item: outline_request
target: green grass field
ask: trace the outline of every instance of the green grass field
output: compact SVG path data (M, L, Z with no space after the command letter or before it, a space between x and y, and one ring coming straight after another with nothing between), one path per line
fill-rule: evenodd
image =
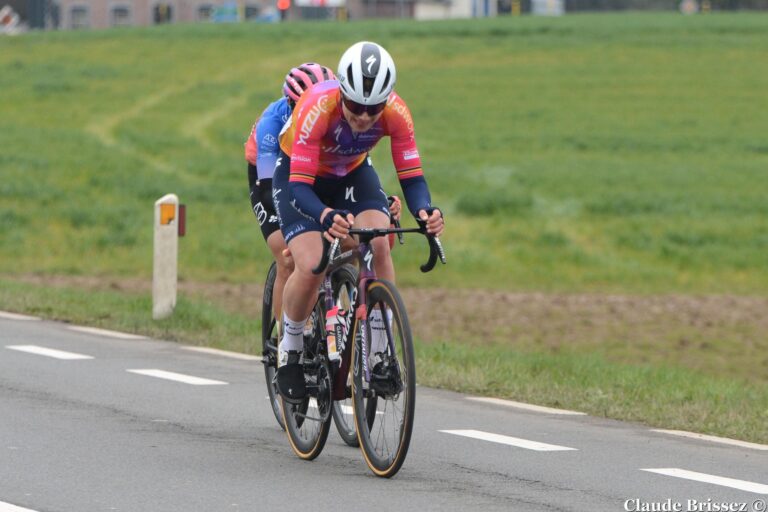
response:
M244 283L261 282L270 258L249 208L242 145L257 114L279 95L284 73L300 61L315 60L334 67L343 50L358 39L372 39L386 46L398 64L398 91L413 111L420 151L436 204L446 210L448 265L424 276L417 269L427 253L421 244L409 244L395 253L399 284L412 287L479 288L522 292L656 295L675 294L728 294L764 297L768 292L768 66L768 16L752 13L685 17L674 14L576 15L556 19L527 17L469 21L259 25L190 25L75 33L33 33L0 42L0 307L205 343L233 340L230 348L248 350L249 319L221 314L215 305L188 301L173 322L158 327L138 318L147 300L110 294L111 314L97 313L98 303L81 295L14 283L19 275L152 278L152 203L167 192L176 192L187 206L187 234L180 246L180 277L187 281ZM764 356L748 357L749 386L735 371L705 372L696 369L732 367L669 360L670 366L636 366L638 352L665 353L668 336L622 349L623 339L596 339L587 353L557 352L509 341L476 352L500 362L491 366L466 355L458 344L465 332L452 339L426 340L418 355L424 383L586 409L596 414L637 419L650 409L659 411L655 423L767 441L768 379ZM733 353L759 354L768 332L749 337L724 336L712 343L728 348L700 358ZM398 190L385 142L373 155L388 190ZM467 379L450 380L465 359L471 361ZM682 402L701 412L680 421ZM570 373L577 376L554 387L547 385ZM650 396L627 392L644 383ZM607 397L618 397L622 407L607 407ZM697 385L677 394L681 381ZM600 356L602 343L610 345L608 358Z
M560 19L510 18L475 22L204 26L183 26L84 33L33 34L0 40L0 86L4 94L0 127L0 273L29 272L151 276L151 203L166 192L176 192L188 206L188 235L181 247L181 275L191 279L259 280L269 259L249 212L242 147L254 118L277 95L288 67L310 58L333 66L348 43L365 37L387 45L398 64L398 90L410 105L435 202L446 210L450 229L445 237L452 263L437 276L421 277L415 264L424 254L402 250L398 273L406 284L558 291L702 292L765 293L768 289L768 192L766 127L768 123L768 68L760 65L768 53L768 16L752 14L690 17L671 15L573 16ZM389 190L397 189L386 143L374 155Z

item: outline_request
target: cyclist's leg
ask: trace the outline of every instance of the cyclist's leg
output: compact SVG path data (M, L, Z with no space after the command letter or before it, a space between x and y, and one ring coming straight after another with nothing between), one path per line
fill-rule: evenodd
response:
M250 197L253 211L260 225L262 234L271 252L276 263L277 273L274 285L272 301L275 318L281 319L283 288L288 277L293 269L293 262L290 256L286 257L283 253L287 246L280 230L279 224L272 197L272 178L261 180L252 180ZM249 179L256 174L256 167L249 163Z
M355 216L355 228L388 228L390 224L389 210L387 197L380 184L377 174L372 166L369 157L345 179L345 187L339 191L334 199L342 205L337 208L344 208L352 211ZM374 371L378 360L375 359L377 355L386 352L387 344L384 315L391 324L391 318L379 308L371 312L370 324L371 330L371 344L369 354ZM389 242L386 237L376 237L371 243L374 253L374 268L378 278L394 282L395 274L391 256Z
M285 400L294 401L303 399L306 393L303 372L300 362L300 356L303 349L303 329L317 299L317 291L323 276L315 276L311 271L320 259L322 248L320 225L302 215L291 206L290 202L288 182L290 163L289 157L282 152L276 167L273 182L273 200L279 219L280 227L294 261L294 270L288 278L283 289L283 333L279 348L279 367L277 377L278 390Z
M272 253L276 264L277 272L273 290L273 311L276 319L282 318L282 301L285 283L292 272L294 267L292 256L284 256L283 251L288 247L281 232L278 230L272 233L267 239L267 243Z

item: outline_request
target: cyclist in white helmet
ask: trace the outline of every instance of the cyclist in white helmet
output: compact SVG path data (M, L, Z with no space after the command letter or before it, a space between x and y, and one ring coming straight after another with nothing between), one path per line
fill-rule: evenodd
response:
M318 264L322 250L321 236L346 239L351 226L385 228L389 226L387 200L368 154L383 136L390 136L392 157L408 208L415 217L425 223L429 233L439 236L444 227L442 212L433 206L415 141L413 120L406 104L393 90L396 79L395 64L389 53L377 43L363 41L352 46L342 55L337 72L338 81L330 80L316 85L302 96L280 136L281 153L275 169L273 195L281 229L295 262L295 269L286 283L283 299L283 339L280 345L280 366L277 377L278 392L289 402L301 401L306 392L300 358L303 345L303 327L312 310L322 276L316 276L310 271ZM387 239L379 238L373 240L375 270L379 278L394 281L395 275ZM372 328L383 327L384 318L371 318ZM382 349L373 338L372 354Z

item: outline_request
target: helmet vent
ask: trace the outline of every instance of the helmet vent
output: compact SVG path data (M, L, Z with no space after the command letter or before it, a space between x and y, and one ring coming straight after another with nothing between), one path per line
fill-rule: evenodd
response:
M352 65L350 64L347 70L347 78L351 89L354 90L355 87L354 82L353 74Z
M387 69L387 73L385 79L381 88L381 90L386 90L389 84L391 76L391 73L389 69Z

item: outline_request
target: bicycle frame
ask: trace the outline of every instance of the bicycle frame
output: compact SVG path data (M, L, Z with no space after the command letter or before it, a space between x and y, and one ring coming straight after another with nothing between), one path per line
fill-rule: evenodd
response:
M383 229L351 229L350 234L359 236L358 246L336 256L340 243L338 239L331 243L324 239L324 249L321 263L312 272L319 273L325 271L324 284L326 312L334 306L331 277L334 271L343 265L354 261L358 262L360 270L358 278L356 293L353 298L351 306L354 313L356 322L360 322L362 362L365 381L370 384L371 376L368 361L368 341L367 336L368 328L366 304L368 284L377 278L373 265L373 249L370 243L373 238L396 233L401 238L403 233L418 233L426 235L430 246L430 256L428 262L421 267L422 272L428 272L433 268L438 257L445 264L445 255L438 237L427 235L424 226L414 229L393 228ZM351 324L348 324L342 340L336 339L337 348L342 355L340 366L341 373L345 375L350 363L348 345ZM389 323L385 318L384 325L391 354L395 352L394 341Z

